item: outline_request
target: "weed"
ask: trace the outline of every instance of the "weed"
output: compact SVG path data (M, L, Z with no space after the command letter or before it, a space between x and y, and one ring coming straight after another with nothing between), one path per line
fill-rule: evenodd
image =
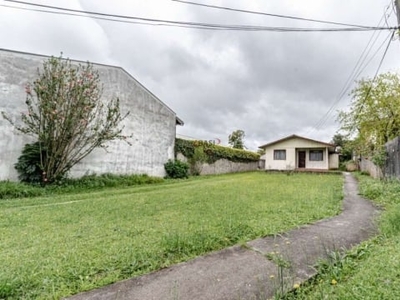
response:
M287 289L287 285L291 283L288 282L289 276L289 272L285 272L291 267L290 261L284 258L284 256L280 253L276 251L275 252L271 252L266 254L266 258L275 263L277 267L277 271L278 277L276 281L277 287L275 288L276 292L275 293L275 297L276 299L280 299L285 293Z

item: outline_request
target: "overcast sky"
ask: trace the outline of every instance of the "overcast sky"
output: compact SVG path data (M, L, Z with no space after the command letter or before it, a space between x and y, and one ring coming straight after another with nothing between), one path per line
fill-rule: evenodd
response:
M369 32L325 32L308 33L229 31L216 31L122 23L71 16L49 14L6 7L10 6L29 7L0 0L0 48L56 56L63 52L64 57L94 62L121 66L176 112L186 125L176 128L179 134L201 139L221 139L223 144L227 144L228 136L233 130L242 129L246 132L245 145L254 151L260 145L292 134L296 134L328 142L340 127L336 122L337 110L346 108L350 102L348 92L340 99L340 94L373 33ZM89 11L148 18L224 24L297 27L339 28L337 26L320 24L226 11L190 5L167 0L112 0L78 0L38 1L31 2ZM387 21L390 26L396 26L397 21L390 0L325 0L290 0L248 1L231 0L215 1L192 0L197 2L255 11L363 25L377 26L387 7L386 14L391 14ZM373 77L386 46L384 42L390 32L385 31L375 35L376 41L362 66L363 70L358 78ZM380 71L398 71L400 64L400 43L396 39L391 45ZM366 65L375 52L375 58Z

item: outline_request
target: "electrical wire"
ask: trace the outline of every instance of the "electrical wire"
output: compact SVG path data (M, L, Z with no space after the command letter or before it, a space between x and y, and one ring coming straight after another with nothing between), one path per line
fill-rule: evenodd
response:
M366 99L368 98L372 89L372 86L376 79L378 75L380 69L382 65L387 53L394 36L395 32L396 31L392 31L392 32L389 37L391 38L385 40L385 41L389 40L379 64L374 76L368 89L363 102L361 103L363 103L360 107L357 114L359 114L363 108L365 104Z
M314 130L318 130L323 126L324 126L331 116L330 115L334 110L334 109L346 94L347 91L350 87L352 83L362 72L369 64L374 58L376 55L378 53L388 40L388 38L390 42L393 35L394 34L390 33L381 44L378 48L373 55L360 71L356 74L352 80L340 94L337 100L333 103L329 109L320 119L313 127ZM309 133L313 132L313 130L312 129Z
M362 72L375 56L383 45L387 39L381 44L368 62L362 68L362 66L370 53L371 52L373 47L381 34L381 32L373 32L373 33L356 64L352 71L348 81L347 82L344 89L342 89L342 93L340 93L340 98L342 98L352 83ZM387 24L388 18L391 16L392 12L387 15L386 17L386 13L390 7L390 3L386 8L380 21L379 21L377 26L380 26L384 19L386 24ZM374 38L375 34L376 36L374 40Z
M379 38L380 32L376 37L372 44L371 43L373 39L376 32L374 32L369 41L367 45L364 49L355 66L349 76L344 86L339 94L338 99L333 103L329 109L320 119L313 127L313 129L317 129L325 124L329 116L334 109L344 96L354 80L359 76L368 65L390 37L390 41L393 37L392 32L383 42L363 68L361 69L362 64L364 63L377 40ZM219 6L199 3L190 1L178 0L173 0L171 1L187 4L215 9L225 10L233 12L237 12L260 15L274 17L321 23L345 26L366 28L367 26L358 25L342 23L327 21L291 16L280 15L261 12L238 9L233 8L224 6ZM384 20L387 27L389 27L388 20L391 13L386 17L386 12L390 7L390 3L386 9L377 27L379 27L382 21ZM392 11L394 8L392 2Z
M374 38L376 32L374 32L368 42L366 46L360 56L357 62L337 98L327 111L317 122L308 133L309 134L315 130L319 130L330 118L330 114L332 113L334 109L346 94L348 90L352 84L360 75L364 70L371 62L377 54L387 41L389 37L393 38L392 32L388 35L368 61L366 64L364 63L376 42L379 37L381 32L378 33L375 39ZM386 14L390 7L390 3L385 9L384 13L377 26L378 28L383 21L387 24L389 18L393 12L393 7L391 12L387 15ZM373 38L375 40L372 42Z
M365 69L371 62L380 50L384 45L386 41L390 38L390 40L394 40L394 36L390 33L388 36L377 49L365 65L359 71L356 76L356 78L360 76L361 74Z
M379 73L379 71L382 65L387 53L393 38L395 34L395 32L394 30L391 34L391 39L390 37L389 42L386 47L382 58L381 59L377 69L373 78L370 85L363 102L362 102L363 104L361 105L359 110L358 113L359 114L364 107L366 99L368 98L370 93L372 89L372 86L376 79Z
M102 20L124 23L155 26L166 26L212 30L229 30L252 31L292 32L333 32L376 31L391 30L390 38L393 38L395 29L399 29L399 27L389 27L387 23L387 18L385 18L387 26L383 27L378 24L377 27L342 23L282 15L251 11L219 6L202 4L188 1L176 0L171 1L219 9L275 17L336 25L347 26L352 28L305 28L283 27L254 26L244 25L228 25L193 22L187 22L155 19L121 15L110 14L72 9L13 0L6 0L4 1L20 4L44 8L53 10L53 11L41 9L19 7L0 4L0 6L16 9L34 11L45 13L85 17ZM331 112L347 91L346 84L339 97L314 127L316 130L325 124ZM360 74L371 61L385 43L387 39L385 40L365 66L359 71L355 77L359 76ZM376 41L377 37L358 67L361 67ZM387 47L383 58L385 57L388 47ZM356 65L361 60L362 55ZM391 44L389 40L388 46ZM362 52L364 53L367 48Z
M199 3L195 2L179 0L170 0L174 2L179 2L185 4L187 4L210 8L230 11L235 12L240 12L250 14L260 15L265 16L289 19L312 22L325 24L336 25L352 27L367 28L371 28L370 26L350 24L323 20L313 19L293 16L276 14L254 11L245 10L241 9L237 9L229 7L212 5Z
M217 30L251 31L285 32L348 32L371 31L382 31L398 29L399 27L365 27L360 28L356 27L344 28L316 28L282 27L259 26L245 25L229 25L205 23L176 21L147 18L102 13L64 8L60 7L46 5L13 0L4 0L4 1L31 6L39 7L58 11L41 10L29 8L13 7L11 8L29 10L62 15L70 15L82 17L87 17L104 20L125 23L131 23L143 25L171 26L176 27L192 28L196 29ZM129 21L126 20L133 20L135 22Z
M121 23L136 24L140 25L157 26L166 26L188 28L194 28L193 26L175 25L169 24L153 23L149 23L137 21L120 20L102 17L86 15L79 14L75 13L61 12L45 10L40 9L28 8L12 6L1 4L0 5L0 6L15 9L28 11L32 11L44 13L62 15L73 16L102 20ZM198 29L202 29L204 28L200 28ZM214 29L217 30L219 29Z

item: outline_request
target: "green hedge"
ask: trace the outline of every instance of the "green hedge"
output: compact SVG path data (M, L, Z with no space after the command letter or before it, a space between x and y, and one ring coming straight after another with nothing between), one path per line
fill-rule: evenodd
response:
M177 138L175 142L175 158L179 152L180 153L189 159L193 157L196 147L202 147L204 152L207 157L207 163L213 163L220 159L226 159L230 161L237 162L254 162L259 160L260 156L258 153L253 152L244 150L225 147L213 144L205 141L193 140L185 140Z

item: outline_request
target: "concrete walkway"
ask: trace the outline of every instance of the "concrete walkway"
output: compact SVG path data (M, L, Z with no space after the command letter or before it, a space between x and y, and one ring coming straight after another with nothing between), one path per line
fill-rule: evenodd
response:
M372 204L358 196L356 179L351 175L345 172L343 212L335 217L314 223L275 237L267 237L248 242L246 246L236 246L201 257L149 274L120 282L95 290L79 294L68 298L72 300L103 299L134 300L161 299L165 300L222 299L236 300L243 299L269 299L278 291L287 291L291 289L294 283L301 283L317 273L313 267L320 259L326 257L329 252L336 250L348 249L373 235L376 231L374 224L374 218L378 212ZM283 262L290 262L290 268L281 268L272 260L267 259L266 256L279 259ZM283 277L278 275L278 268L283 272Z

